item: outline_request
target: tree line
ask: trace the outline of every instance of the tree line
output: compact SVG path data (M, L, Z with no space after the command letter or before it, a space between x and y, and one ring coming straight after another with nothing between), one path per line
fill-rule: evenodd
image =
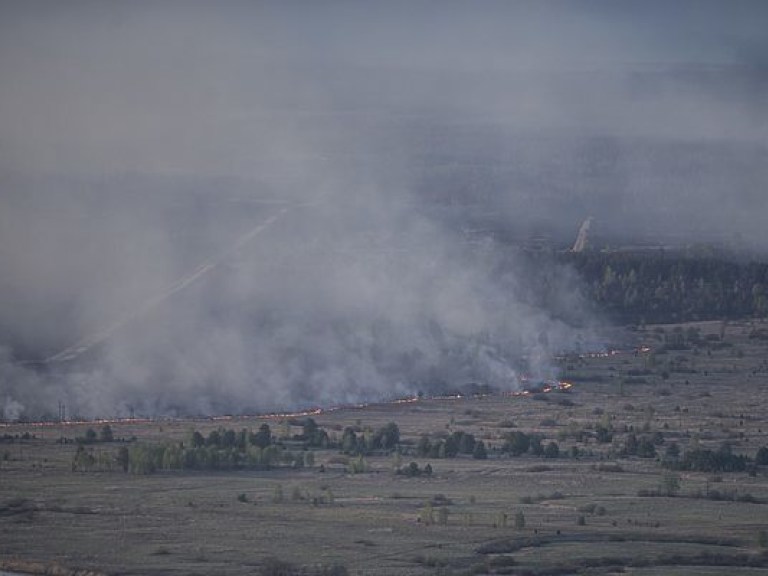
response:
M616 252L587 252L567 253L555 256L562 262L573 266L582 279L586 297L614 320L624 323L661 323L768 316L768 263L731 261L712 257L698 257L661 251L646 253Z

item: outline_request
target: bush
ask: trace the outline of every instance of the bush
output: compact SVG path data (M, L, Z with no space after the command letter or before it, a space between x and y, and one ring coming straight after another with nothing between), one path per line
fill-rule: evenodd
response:
M758 547L763 548L768 548L768 532L763 529L758 531L757 536L757 543Z
M268 557L263 561L262 566L259 572L260 576L295 576L300 573L298 567L289 562L272 557Z
M113 442L114 438L113 432L109 424L105 424L101 429L100 434L100 442Z
M487 459L487 451L485 445L483 441L477 441L474 446L473 454L473 458L482 460Z
M544 458L555 458L559 457L559 446L554 442L549 442L544 450Z

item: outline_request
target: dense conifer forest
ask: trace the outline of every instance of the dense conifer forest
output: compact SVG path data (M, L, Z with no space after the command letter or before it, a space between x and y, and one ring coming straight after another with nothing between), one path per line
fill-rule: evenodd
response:
M651 253L595 252L559 254L558 259L573 266L582 279L587 298L613 321L624 323L663 323L753 317L764 317L768 312L768 262L741 262L710 257L699 257L660 251Z

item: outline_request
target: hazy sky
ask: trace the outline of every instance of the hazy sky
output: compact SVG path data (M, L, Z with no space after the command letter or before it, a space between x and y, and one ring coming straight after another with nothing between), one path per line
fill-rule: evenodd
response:
M253 162L297 150L295 114L364 112L370 114L447 114L539 128L591 126L604 133L632 131L684 138L734 136L765 141L766 117L764 102L768 61L768 5L760 0L609 1L605 0L537 1L280 2L14 1L0 1L0 154L1 170L93 173L124 171L254 175ZM670 75L673 66L738 69L700 85L700 78ZM630 88L622 74L663 71Z

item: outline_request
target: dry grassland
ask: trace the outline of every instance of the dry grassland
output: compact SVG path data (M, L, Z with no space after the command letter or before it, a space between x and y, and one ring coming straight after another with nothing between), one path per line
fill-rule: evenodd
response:
M350 474L337 450L317 450L312 468L225 472L165 472L142 477L121 472L72 472L71 464L77 445L56 443L60 437L80 437L91 424L65 424L45 427L12 423L0 429L0 435L34 434L30 440L6 440L0 446L0 561L19 559L119 574L278 574L284 566L265 561L275 557L309 573L389 574L663 574L768 574L765 532L768 528L768 467L757 467L752 473L669 471L660 464L670 443L677 443L682 454L696 446L717 450L727 441L734 453L754 457L760 447L768 445L768 340L748 337L767 323L689 324L700 329L698 343L688 349L657 353L675 326L647 327L636 335L652 352L562 359L564 375L575 383L570 393L442 399L344 409L317 414L316 422L334 436L353 424L375 429L393 421L400 427L404 454L367 456L368 473ZM276 433L282 428L277 419L241 418L225 421L173 421L111 424L116 436L144 442L187 439L194 428L205 433L219 426L256 430L266 420ZM458 430L472 433L489 447L489 459L428 459L409 454L422 433L435 437ZM505 434L514 430L539 433L559 445L561 457L549 459L528 455L513 458L499 452ZM662 438L657 459L620 455L629 434ZM412 461L433 466L433 476L407 477L393 472ZM598 443L594 433L600 424L614 429L612 442ZM115 443L98 443L94 451L116 452ZM435 522L429 525L425 505L432 501ZM667 496L664 488L678 481L677 495ZM525 526L514 526L521 511Z

